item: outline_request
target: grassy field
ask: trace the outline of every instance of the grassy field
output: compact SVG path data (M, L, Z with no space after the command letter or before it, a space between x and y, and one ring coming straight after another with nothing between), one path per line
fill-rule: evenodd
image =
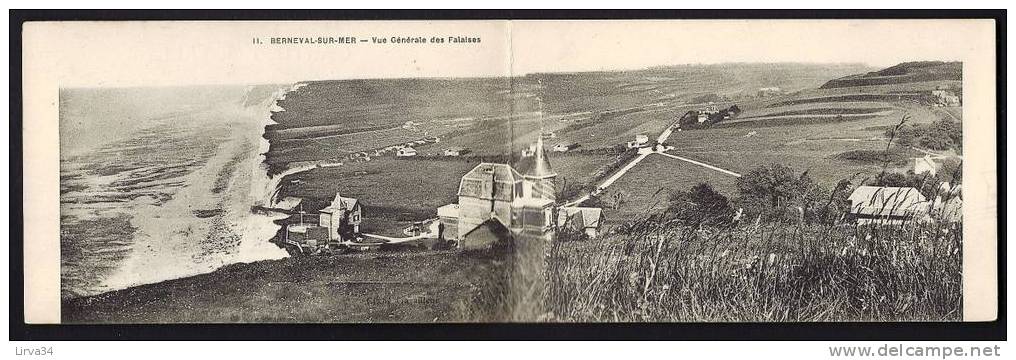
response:
M671 191L686 191L700 182L709 183L720 192L728 196L735 192L734 177L685 162L660 155L651 155L644 160L613 185L601 197L609 206L604 212L605 220L612 226L648 214L659 212L668 207L668 197ZM614 196L619 196L622 201L616 201Z
M454 252L413 252L391 253L382 252L330 257L299 257L228 266L211 273L116 291L94 296L67 300L62 305L62 322L67 323L228 323L334 322L345 323L413 322L418 323L476 321L495 321L504 317L478 308L473 300L486 289L493 288L504 275L504 262L495 258L480 257Z
M884 152L888 141L884 133L907 115L909 123L927 124L942 119L961 122L961 107L933 107L924 102L929 91L941 87L951 88L959 85L957 80L947 77L922 77L880 85L850 82L861 86L834 86L799 90L768 98L758 98L737 103L743 111L737 117L700 130L687 130L673 133L667 143L676 147L671 153L744 174L760 164L779 163L807 173L828 188L845 179L854 179L854 185L876 176L884 166L880 156L864 156ZM729 176L679 161L653 156L637 166L609 189L612 194L622 193L633 200L617 209L604 212L607 219L613 221L628 219L653 204L653 194L665 204L666 195L673 191L685 191L697 182L707 182L729 197L733 182ZM924 156L915 150L907 148L894 148L889 166L892 170L905 171L912 165L912 158ZM636 129L636 123L623 124L618 121L610 131L600 132L606 138L630 135L622 129ZM655 122L651 120L641 123L657 125L664 123L666 118L684 112L674 111ZM626 115L645 119L647 111ZM598 133L598 127L586 127L583 132ZM906 101L907 97L922 101Z
M324 167L288 176L284 181L282 196L294 196L310 200L305 210L316 211L314 204L321 208L338 192L344 196L358 198L365 207L363 231L402 236L401 230L414 222L436 217L436 207L457 202L457 192L461 177L481 161L477 158L468 156L459 158L441 157L427 157L405 158L383 157L367 162L346 164L342 166ZM552 158L552 165L562 183L585 185L592 176L614 161L615 155L596 153L577 153Z

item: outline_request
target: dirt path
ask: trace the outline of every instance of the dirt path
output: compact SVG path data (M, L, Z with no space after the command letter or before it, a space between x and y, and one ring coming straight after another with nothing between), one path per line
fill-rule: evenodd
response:
M725 169L715 166L701 162L663 152L658 152L658 154L675 159L687 162L713 170L729 175L736 177L741 177L741 174Z

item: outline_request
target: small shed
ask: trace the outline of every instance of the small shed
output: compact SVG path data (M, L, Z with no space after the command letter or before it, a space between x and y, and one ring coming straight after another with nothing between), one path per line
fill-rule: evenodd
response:
M403 147L398 150L396 155L399 157L409 157L416 156L418 151L411 147Z
M573 149L577 147L577 143L559 143L554 146L553 149L556 152L566 152Z
M469 150L465 148L461 148L457 147L455 148L450 148L444 149L443 154L445 156L461 156L466 154L469 153Z
M601 225L602 211L600 208L585 207L563 207L559 209L557 222L559 228L568 229L582 233L591 238L597 237Z

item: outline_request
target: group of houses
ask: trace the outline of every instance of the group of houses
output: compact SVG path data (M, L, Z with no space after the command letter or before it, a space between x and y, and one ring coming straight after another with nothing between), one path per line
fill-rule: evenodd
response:
M861 186L854 190L849 197L851 203L850 214L856 219L859 224L876 223L889 224L900 224L904 222L913 220L922 221L931 221L935 219L946 221L962 221L962 197L960 185L952 185L947 182L942 182L934 192L934 199L929 199L916 188L911 187ZM941 167L936 157L929 155L923 157L915 158L912 173L927 176L934 178Z
M556 194L556 174L551 164L541 136L514 164L481 162L460 178L456 202L437 208L436 238L455 242L460 249L479 249L512 239L552 240L558 232L566 231L592 238L599 236L603 214L600 208L558 205ZM946 219L959 222L962 216L960 187L943 183L934 199L930 200L915 187L860 186L850 194L850 216L860 223L901 224L912 220L929 221L936 211ZM360 227L363 217L363 207L360 201L337 193L327 206L313 214L303 212L302 199L288 197L276 204L278 208L292 212L299 206L299 221L286 225L282 241L301 250L331 249L360 241ZM940 169L934 158L926 156L914 160L914 173L934 175ZM651 144L649 135L639 134L626 146L641 149ZM463 148L444 149L445 156L459 156L469 151Z
M953 186L948 183L941 183L936 192L935 199L930 200L914 187L860 186L852 192L849 198L851 205L849 212L858 224L868 224L899 225L911 221L924 222L939 221L957 222L962 221L962 206L961 189L959 185Z
M558 231L571 231L589 237L597 237L601 224L602 213L600 208L570 206L566 207L557 205L555 182L557 176L549 162L541 138L530 150L529 155L521 157L515 165L482 162L461 177L458 189L458 202L437 208L437 238L456 242L459 249L476 249L489 247L496 243L516 239L552 240ZM363 217L363 206L358 199L336 195L329 205L313 214L302 212L302 199L285 197L278 205L294 210L300 208L298 221L286 225L282 242L304 252L313 252L355 244L361 240L360 227Z
M374 150L373 156L380 156L395 152L396 157L407 157L418 156L418 151L413 147L427 144L440 143L440 138L433 136L429 136L417 140L411 141L405 143L387 146L386 147Z
M955 94L951 91L943 88L937 88L931 92L933 97L935 98L936 104L934 105L940 106L944 106L953 107L961 105L961 101L960 97Z

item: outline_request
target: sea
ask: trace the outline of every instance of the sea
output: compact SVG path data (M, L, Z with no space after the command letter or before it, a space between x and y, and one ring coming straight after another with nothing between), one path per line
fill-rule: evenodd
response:
M293 87L289 85L263 85L255 86L216 86L125 88L77 88L60 90L60 215L61 297L67 299L210 272L227 264L284 258L286 252L268 241L277 232L276 217L251 213L250 206L270 201L278 180L269 178L263 161L269 145L262 135L273 111L282 111L275 103Z

